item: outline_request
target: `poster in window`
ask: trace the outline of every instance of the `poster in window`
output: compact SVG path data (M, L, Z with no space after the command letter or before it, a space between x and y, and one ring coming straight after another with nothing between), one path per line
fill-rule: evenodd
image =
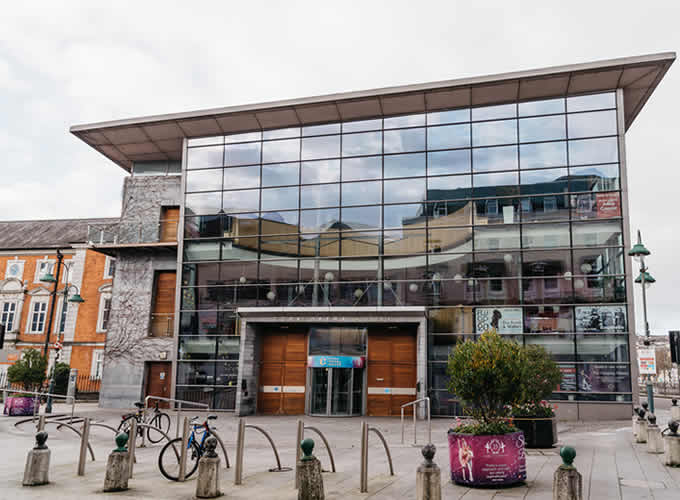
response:
M475 309L475 318L476 332L481 333L494 328L499 334L523 334L523 323L522 308L497 307L483 307Z
M560 391L573 392L577 391L576 374L576 369L575 365L559 365L559 369L561 373L562 377L561 383L559 385L557 390Z
M614 192L612 193L596 193L596 212L598 218L607 218L620 217L621 213L620 198L618 193Z
M579 306L575 307L576 332L596 332L617 333L626 331L626 313L625 306L622 305L618 306Z
M602 364L583 364L578 366L578 384L580 392L630 392L630 379L628 365Z

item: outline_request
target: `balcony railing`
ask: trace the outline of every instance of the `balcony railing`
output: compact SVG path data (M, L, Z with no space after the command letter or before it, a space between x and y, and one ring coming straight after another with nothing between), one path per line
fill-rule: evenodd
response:
M177 236L179 221L175 219L163 219L156 221L127 221L116 223L97 223L88 225L88 242L93 245L119 245L132 244L159 243L163 242L172 243L177 241Z
M165 314L155 313L151 315L150 330L149 335L152 337L174 337L174 314L170 313Z

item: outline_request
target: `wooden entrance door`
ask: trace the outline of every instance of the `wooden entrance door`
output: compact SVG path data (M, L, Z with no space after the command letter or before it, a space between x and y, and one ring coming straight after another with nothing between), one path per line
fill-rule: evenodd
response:
M159 397L170 398L170 391L172 374L171 371L172 366L170 362L149 362L147 365L147 376L145 392L145 397L150 395ZM164 408L168 408L168 402L159 401L159 407ZM150 400L149 405L151 406L155 405L155 400Z
M262 334L260 358L261 359L259 380L258 403L258 411L263 414L280 414L291 415L304 414L305 408L305 393L307 350L306 331L289 331L283 330L266 332Z
M173 242L177 241L178 226L180 217L180 211L179 207L162 207L161 216L160 241L165 242Z
M369 416L398 416L401 412L401 405L416 399L416 383L417 379L416 356L416 338L415 331L411 332L401 329L379 332L369 331L367 365L368 374L367 395L367 412ZM412 407L405 408L405 414L412 415Z

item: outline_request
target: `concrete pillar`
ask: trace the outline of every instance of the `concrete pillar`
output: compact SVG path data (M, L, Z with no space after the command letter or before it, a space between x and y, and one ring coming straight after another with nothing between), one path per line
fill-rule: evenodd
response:
M35 486L49 484L49 465L51 452L45 444L48 436L47 432L41 431L36 434L36 446L32 449L28 453L22 482L23 486Z
M671 419L674 420L680 420L680 406L677 405L678 401L678 400L674 398L670 401L672 401L671 412Z
M206 451L199 461L198 468L198 477L196 485L196 492L195 496L198 498L215 498L221 495L219 488L220 484L219 469L220 471L220 459L215 451L217 444L217 440L214 436L210 436L205 443L205 447Z
M66 404L72 404L76 394L76 386L78 371L78 369L72 368L70 371L67 390L67 395Z
M314 441L308 438L302 441L300 445L304 455L298 462L299 485L298 494L298 500L325 500L324 488L320 461L312 455L314 445Z
M647 441L647 453L663 453L663 442L660 429L656 423L656 417L653 415L651 413L648 419L647 434L648 432Z
M553 500L583 500L582 485L582 476L573 465L573 461L576 455L574 448L566 446L560 449L560 454L563 460L563 464L558 467L554 474L553 491Z
M439 467L432 460L436 452L436 448L433 444L429 444L423 447L421 451L426 460L417 468L416 489L417 500L441 500L441 473Z
M129 469L129 454L125 446L128 440L128 435L125 433L119 433L116 437L116 443L118 447L111 452L108 458L103 492L109 492L123 491L128 489Z
M646 443L647 439L648 429L647 420L643 418L638 420L638 431L635 442L638 443Z
M667 466L680 467L680 435L666 435L664 438L664 464Z

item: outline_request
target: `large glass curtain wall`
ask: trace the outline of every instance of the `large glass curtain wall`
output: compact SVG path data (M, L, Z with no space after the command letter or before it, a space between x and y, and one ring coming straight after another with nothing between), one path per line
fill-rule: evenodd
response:
M564 373L575 380L554 397L597 399L631 399L627 351L619 352L627 331L616 99L613 92L599 94L421 114L246 133L190 141L184 173L186 186L182 308L182 335L205 335L200 317L230 315L236 306L379 305L424 305L430 307L431 388L448 401L442 376L443 356L458 340L487 328L495 318L498 330L526 342L542 342L564 366ZM585 345L610 346L620 354L614 359L594 362L583 351ZM618 373L625 373L626 383L595 383L595 379L611 377L602 367L613 362ZM211 319L209 330L234 332L234 326L214 326ZM582 341L604 333L603 342Z

